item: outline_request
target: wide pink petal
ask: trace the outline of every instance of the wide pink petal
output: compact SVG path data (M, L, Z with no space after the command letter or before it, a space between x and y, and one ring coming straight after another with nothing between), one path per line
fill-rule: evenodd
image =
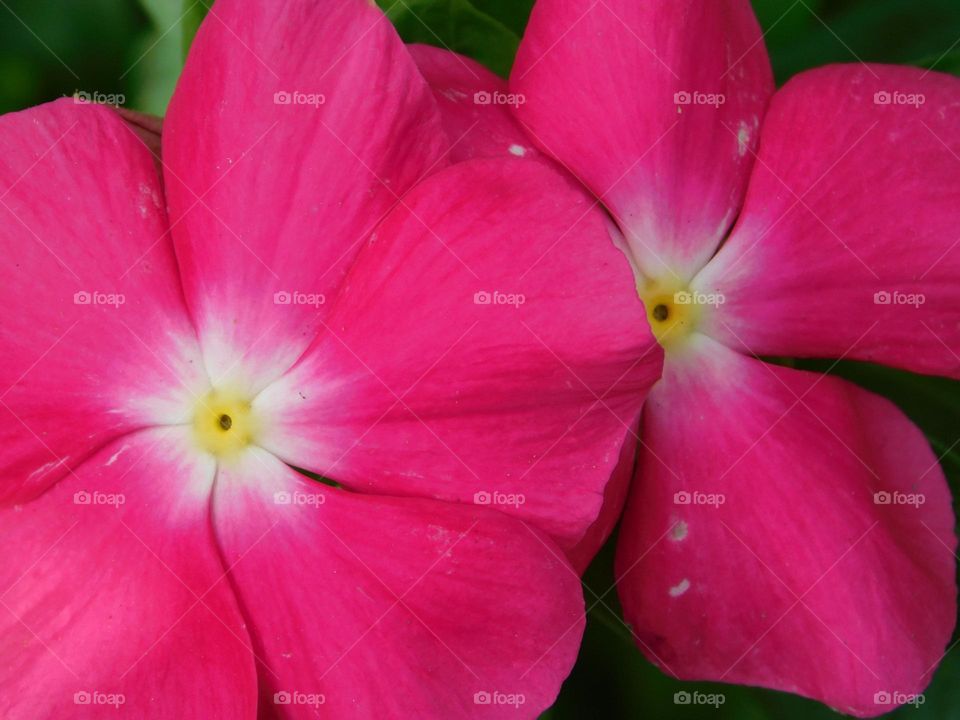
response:
M407 46L421 73L434 92L444 129L450 142L449 159L454 162L480 157L516 157L534 159L541 155L509 110L520 100L510 95L506 82L476 61L448 50L426 45L415 44Z
M606 485L638 417L647 388L659 375L662 354L650 334L628 264L607 233L602 210L573 182L539 162L488 159L462 162L422 182L380 227L348 277L320 339L294 370L262 393L255 403L267 419L262 444L295 466L311 469L356 490L491 504L536 524L569 550L598 517Z
M237 465L220 468L212 518L234 586L245 609L259 658L261 717L322 717L345 718L418 717L534 717L551 704L575 659L584 624L583 603L578 577L553 544L530 528L494 510L415 499L379 498L340 491L308 480L258 448Z
M195 40L164 124L163 149L173 232L190 306L197 323L208 367L214 379L258 389L292 365L314 337L329 301L356 253L379 219L417 179L442 162L446 143L433 97L387 18L367 0L269 2L265 0L221 0L212 9Z
M112 109L66 99L0 118L0 276L0 473L0 502L32 498L77 466L86 456L122 432L149 424L180 422L205 383L198 345L183 301L165 215L163 193L150 151Z
M944 653L956 619L954 517L948 488L936 458L920 431L892 403L840 379L770 365L742 356L707 338L680 364L668 361L663 380L651 392L644 414L645 443L620 536L617 569L624 609L646 655L667 672L685 678L766 686L815 698L843 712L864 716L880 715L913 695L923 690Z
M642 271L656 278L670 272L688 280L707 260L727 232L740 208L765 107L773 90L772 74L757 22L747 0L675 0L671 2L606 1L591 4L575 0L540 0L535 6L511 76L511 90L525 97L516 114L540 147L570 168L606 204L621 226Z
M0 656L0 716L6 719L135 717L140 718L254 718L256 708L256 678L250 642L231 589L218 582L224 573L209 523L209 497L215 469L212 459L193 454L181 428L142 431L119 439L88 459L70 476L31 504L0 510Z
M960 377L960 127L960 79L915 68L853 65L830 67L798 75L776 95L763 130L763 138L743 214L730 239L694 283L699 290L722 293L726 302L704 319L706 331L730 345L763 355L847 357L884 363L915 371Z

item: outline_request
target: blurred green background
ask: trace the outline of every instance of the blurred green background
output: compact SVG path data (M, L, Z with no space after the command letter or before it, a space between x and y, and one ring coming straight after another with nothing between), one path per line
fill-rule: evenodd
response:
M0 112L15 111L82 90L124 95L129 108L162 115L175 83L187 48L209 0L0 0ZM584 578L589 623L579 661L548 718L709 718L713 720L820 719L837 715L819 704L779 693L749 688L672 681L648 664L637 650L622 620L613 586L612 541L600 554ZM870 61L914 64L960 74L960 0L752 0L763 27L779 84L804 69L832 62ZM474 57L498 73L507 75L533 0L378 0L406 40L444 46ZM842 363L831 370L892 399L926 432L950 479L955 498L960 495L960 382L912 375L857 363ZM905 707L887 717L923 720L960 718L960 647L947 654L920 708ZM726 703L718 708L675 705L674 693L682 689L725 693ZM831 363L807 362L801 366L826 371ZM923 613L923 597L916 608Z

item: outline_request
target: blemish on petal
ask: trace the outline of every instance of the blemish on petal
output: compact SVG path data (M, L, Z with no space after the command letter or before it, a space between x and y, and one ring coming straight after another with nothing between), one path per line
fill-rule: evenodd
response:
M677 521L672 528L669 536L672 541L679 542L685 539L688 533L688 526L686 522L682 521Z
M517 144L512 144L509 148L509 152L514 155L518 157L524 157L526 153L526 149L522 146Z
M674 586L669 589L669 595L674 598L682 596L690 587L690 582L687 578L683 578L678 584Z
M105 466L110 466L115 463L121 454L131 446L127 445L123 445L116 453L111 456L105 464Z
M459 90L451 88L441 90L441 94L442 94L448 99L454 102L462 100L468 97L467 94Z
M741 122L739 128L737 137L738 141L738 152L741 157L745 156L750 146L750 142L752 135L751 127L745 122Z

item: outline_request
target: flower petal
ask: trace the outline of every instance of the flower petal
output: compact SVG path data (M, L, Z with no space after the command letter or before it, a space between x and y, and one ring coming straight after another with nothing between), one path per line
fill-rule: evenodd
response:
M330 298L369 232L416 180L442 161L446 142L432 95L386 17L368 0L269 2L265 0L222 0L215 5L197 35L164 124L163 149L173 231L188 301L196 321L210 373L216 380L257 390L289 367L313 339Z
M476 61L448 50L420 44L407 46L421 73L433 91L450 144L449 159L454 162L480 157L521 157L534 159L541 156L510 112L511 104L516 104L520 100L510 95L506 82Z
M645 443L621 532L617 568L626 619L634 627L645 654L662 668L681 677L765 686L813 697L841 711L862 716L879 715L924 689L944 652L956 618L954 519L949 491L938 462L920 431L890 402L837 378L766 365L703 337L698 350L679 363L667 362L664 378L650 394L644 415Z
M730 239L694 283L702 291L723 293L726 302L706 318L705 330L733 347L745 346L758 355L848 357L888 364L919 372L960 377L960 190L960 79L914 68L852 65L823 68L797 76L776 95L763 130L763 140L743 213Z
M0 647L4 661L0 681L0 716L13 720L47 717L102 718L118 708L132 718L170 718L253 717L256 710L256 680L253 658L238 606L229 587L217 583L224 573L209 524L209 495L215 469L212 460L192 453L181 428L137 432L113 443L83 463L74 474L28 505L0 510L0 545L8 550L0 560Z
M222 467L217 480L213 520L230 573L247 614L260 658L261 708L283 705L284 717L313 717L321 704L324 717L345 718L502 716L520 706L524 716L534 717L551 704L574 661L584 625L583 604L578 577L548 540L519 522L493 510L416 499L378 498L341 491L306 480L265 451L254 449L235 467Z
M676 0L672 2L637 2L633 0L608 0L587 6L578 0L539 0L534 8L511 75L511 89L526 99L516 113L540 147L566 165L602 200L618 220L641 270L655 278L672 271L686 281L706 262L731 226L741 203L764 110L773 89L772 74L760 32L748 0Z
M36 496L77 466L87 455L124 432L149 424L180 422L206 384L198 346L182 296L164 209L163 192L151 153L112 109L64 99L29 110L0 117L0 290L0 303L5 309L0 328L0 502L21 501Z
M356 490L491 504L536 523L566 549L575 545L598 516L604 490L631 429L635 427L647 388L658 378L662 354L649 331L628 263L607 232L603 214L580 188L540 162L486 159L460 163L422 182L381 226L349 276L322 335L295 369L265 391L255 402L267 419L263 445L295 466L311 469Z

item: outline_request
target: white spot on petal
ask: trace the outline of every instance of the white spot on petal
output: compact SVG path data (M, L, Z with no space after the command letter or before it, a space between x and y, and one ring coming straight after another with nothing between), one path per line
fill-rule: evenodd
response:
M116 453L111 456L105 464L105 466L109 466L113 465L118 458L123 452L129 448L129 445L123 445Z
M738 152L741 157L745 156L750 146L750 142L752 134L751 129L745 122L741 122L738 132L737 138L738 140Z
M526 149L522 146L517 144L512 144L509 148L509 152L514 155L518 157L524 157L526 153Z
M678 597L684 594L690 587L690 582L687 578L683 578L678 584L674 586L669 589L669 595L674 598Z
M677 542L684 540L687 536L688 532L688 526L686 522L682 521L677 521L672 528L670 532L670 540Z

